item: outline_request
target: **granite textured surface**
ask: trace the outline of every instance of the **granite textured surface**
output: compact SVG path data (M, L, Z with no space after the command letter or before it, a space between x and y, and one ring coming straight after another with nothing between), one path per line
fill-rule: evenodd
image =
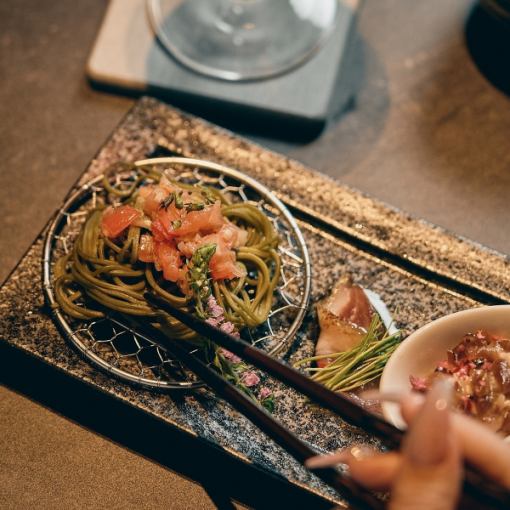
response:
M151 99L143 99L120 125L81 178L82 182L100 173L111 163L120 159L135 160L143 157L159 143L180 154L214 160L240 169L268 186L286 202L318 211L327 223L335 223L343 230L351 230L370 243L423 264L435 271L507 299L510 286L507 260L496 253L450 235L439 229L415 220L314 173L297 163L263 149ZM39 357L71 374L180 428L214 443L264 468L281 474L288 479L336 497L246 420L207 392L191 396L157 394L129 387L100 373L79 358L59 334L45 309L41 286L41 238L39 238L0 291L0 338ZM398 310L398 322L405 331L410 331L441 315L477 305L472 299L428 281L362 251L305 222L301 222L312 260L314 274L311 300L316 300L328 292L341 274L349 271L357 282L379 293L393 311ZM378 443L361 431L353 428L328 413L309 406L304 399L279 384L271 382L277 398L276 417L305 439L326 451L358 442ZM287 356L291 362L312 351L317 330L312 309Z
M334 180L312 171L299 163L239 138L228 131L220 129L204 129L204 121L172 109L152 99L143 98L128 122L123 124L114 134L111 141L93 162L90 168L82 177L83 181L103 171L106 162L113 162L119 159L134 160L143 158L147 151L160 144L183 156L208 159L239 169L262 182L285 202L324 220L337 228L386 251L443 275L447 275L506 301L510 291L510 274L507 270L508 258L471 241L450 235L442 229L421 220L417 220L391 207L344 186L338 186Z

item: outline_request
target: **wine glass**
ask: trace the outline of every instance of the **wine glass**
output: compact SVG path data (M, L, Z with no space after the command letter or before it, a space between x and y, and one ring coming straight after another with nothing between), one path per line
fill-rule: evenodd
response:
M147 11L152 26L159 40L173 57L196 72L212 77L232 81L250 80L266 78L283 73L302 64L318 50L333 30L338 12L337 0L147 0Z

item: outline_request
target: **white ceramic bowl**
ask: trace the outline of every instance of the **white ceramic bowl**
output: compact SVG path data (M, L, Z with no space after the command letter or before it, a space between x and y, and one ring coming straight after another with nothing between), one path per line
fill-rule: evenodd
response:
M417 376L427 376L434 370L438 362L446 358L447 350L452 348L460 342L464 334L482 329L494 334L510 335L510 305L499 305L470 309L455 313L436 320L424 326L413 333L403 341L390 358L384 369L380 383L380 391L385 392L408 392L411 388L409 380L410 375ZM405 428L404 422L401 416L397 404L383 403L382 408L385 418L398 427Z

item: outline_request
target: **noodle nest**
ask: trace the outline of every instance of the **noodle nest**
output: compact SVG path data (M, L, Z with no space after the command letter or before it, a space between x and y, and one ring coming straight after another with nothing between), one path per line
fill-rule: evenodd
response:
M152 167L138 167L122 164L122 170L131 170L131 177L114 184L111 175L118 165L104 176L103 185L107 194L106 203L99 203L90 212L70 251L57 260L53 270L56 301L63 312L76 319L85 320L104 317L106 309L133 316L145 317L174 338L189 340L196 339L196 334L171 316L150 306L144 298L144 292L151 291L165 299L175 307L194 313L196 304L192 295L184 295L175 284L163 279L152 263L145 263L138 260L141 236L149 231L142 227L131 225L120 239L109 239L102 234L101 227L102 214L108 203L135 205L141 185L157 184L164 173ZM278 252L278 235L268 217L254 204L247 202L233 202L229 196L213 187L174 182L179 188L208 194L221 202L221 212L223 216L247 232L246 244L236 250L236 263L245 268L246 276L230 280L209 281L212 294L224 311L225 319L233 323L237 329L256 327L264 322L270 313L275 289L279 280L281 261Z

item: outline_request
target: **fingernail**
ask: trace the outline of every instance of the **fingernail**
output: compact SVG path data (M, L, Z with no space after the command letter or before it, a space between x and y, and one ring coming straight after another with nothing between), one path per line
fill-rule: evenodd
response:
M357 445L347 449L338 451L328 455L321 455L309 458L305 462L305 466L310 469L315 469L334 466L338 464L344 464L348 465L354 461L358 461L373 455L373 451L369 448L362 445Z
M449 440L449 409L453 387L453 382L448 379L441 379L434 384L428 393L422 406L411 426L403 449L404 453L410 461L418 465L434 465L440 463L444 458L447 452Z
M349 455L350 453L350 458L359 461L371 456L374 454L374 451L370 448L364 445L355 445L348 450Z
M365 400L382 401L396 402L400 402L405 394L400 392L382 392L378 390L366 390L360 393L360 397Z
M390 402L397 403L401 404L404 400L408 400L416 404L421 404L424 402L425 398L423 394L414 391L408 392L382 392L378 390L367 390L360 393L360 397L366 400L378 401L381 402Z
M312 469L316 469L333 466L337 464L342 464L347 462L347 458L351 456L349 454L347 451L343 451L332 454L326 455L320 455L312 457L306 460L304 464L307 468Z

